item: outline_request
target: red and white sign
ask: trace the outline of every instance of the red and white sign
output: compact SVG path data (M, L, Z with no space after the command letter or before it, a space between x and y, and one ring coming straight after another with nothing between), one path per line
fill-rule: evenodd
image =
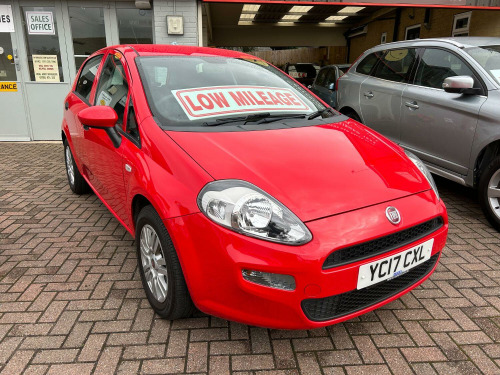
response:
M253 86L219 86L215 87L206 87L190 89L172 90L173 94L190 120L206 118L229 114L236 114L256 112L276 112L280 111L305 112L310 112L311 110L292 90L284 88Z

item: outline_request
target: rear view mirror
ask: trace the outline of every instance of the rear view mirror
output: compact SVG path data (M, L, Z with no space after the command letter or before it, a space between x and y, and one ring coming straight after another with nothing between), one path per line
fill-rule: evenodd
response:
M480 93L480 89L473 88L474 84L474 79L469 76L455 76L449 77L444 80L442 86L445 91L449 93L454 93L474 95Z
M92 106L80 111L77 116L81 124L85 127L104 129L115 147L118 148L121 143L121 137L115 128L116 123L118 119L118 115L114 109L108 106Z
M110 128L114 127L118 119L118 115L113 108L106 106L92 106L82 110L77 114L78 118L82 125L90 127L99 128Z

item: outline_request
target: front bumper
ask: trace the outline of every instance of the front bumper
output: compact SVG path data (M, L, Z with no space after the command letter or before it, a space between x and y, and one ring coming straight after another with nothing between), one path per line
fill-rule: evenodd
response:
M424 281L435 269L441 251L445 244L448 228L448 220L445 207L430 190L393 201L305 223L313 235L313 241L301 246L288 246L252 238L233 232L214 223L200 213L164 220L174 242L193 301L200 310L215 316L248 324L273 328L300 329L316 328L337 323L367 312L398 298ZM353 309L334 318L316 319L308 312L307 303L336 308L339 296L351 296L356 292L359 266L412 247L434 237L431 259L423 264L425 269L412 279L407 277L413 270L397 278L376 285L397 282L399 288L392 288L392 293L380 294L378 298L355 300L350 299ZM417 225L435 217L443 218L443 225L434 232L416 241L369 258L328 269L323 269L324 261L335 250L362 243ZM273 273L292 275L297 283L294 291L285 291L254 284L244 280L241 273L242 268ZM390 223L385 216L385 208L390 205L397 207L402 217L401 223L396 226Z

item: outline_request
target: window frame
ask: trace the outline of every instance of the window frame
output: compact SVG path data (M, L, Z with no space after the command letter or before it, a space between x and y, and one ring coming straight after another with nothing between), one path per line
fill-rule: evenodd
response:
M408 38L408 32L412 30L417 29L417 28L421 30L421 24L418 24L414 25L406 27L405 32L405 40L413 40L420 39L420 31L419 34L419 38L409 39Z
M422 57L426 49L436 49L444 51L452 54L463 62L471 71L474 75L473 78L477 80L481 87L481 94L478 95L481 96L488 97L488 92L487 87L484 82L482 78L466 59L465 59L454 51L444 47L438 46L429 46L425 47L417 47L417 58L418 62L415 66L411 79L408 83L414 86L427 89L444 91L444 89L425 86L419 85L415 83L416 73L419 67L422 60Z
M462 34L467 33L467 35L458 35L461 36L469 36L470 30L470 25L472 13L472 11L468 11L470 12L465 12L457 14L454 15L454 17L451 36L453 37L458 36L455 34ZM468 27L456 29L458 28L456 28L458 20L465 19L466 18L468 19L467 26Z
M102 66L103 59L106 54L104 53L100 53L98 54L89 56L87 60L83 63L77 75L72 92L86 104L91 105L90 100L95 89L96 83L100 77L100 73ZM88 99L84 98L81 94L76 91L77 86L82 74L85 67L93 58L101 56L101 57L92 86Z

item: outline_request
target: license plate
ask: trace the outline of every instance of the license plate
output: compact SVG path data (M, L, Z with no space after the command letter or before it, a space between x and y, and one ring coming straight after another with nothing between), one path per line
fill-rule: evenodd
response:
M397 277L407 272L412 268L417 266L430 259L433 245L434 238L409 249L391 256L366 264L359 267L359 272L358 276L357 289L362 289L380 282Z

